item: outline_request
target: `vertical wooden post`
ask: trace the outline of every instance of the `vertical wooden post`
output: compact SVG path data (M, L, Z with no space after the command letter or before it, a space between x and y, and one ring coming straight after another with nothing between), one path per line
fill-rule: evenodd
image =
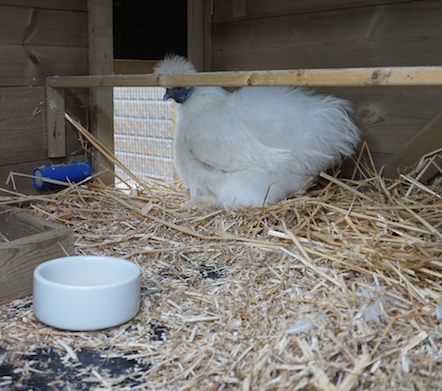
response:
M188 58L195 66L198 71L211 71L211 27L212 5L212 0L188 0L188 53Z
M113 74L113 25L112 0L88 0L88 18L89 40L89 74L94 75L108 75ZM113 112L113 87L99 87L91 90L91 100L90 104L91 114L91 131L109 150L114 151ZM114 168L110 163L97 153L94 157L93 161L94 171L100 171L107 168L112 172L100 178L107 184L112 184L114 180L112 173Z
M65 117L64 119L65 110L65 104L64 89L57 89L50 87L46 87L47 132L48 157L51 158L66 157Z

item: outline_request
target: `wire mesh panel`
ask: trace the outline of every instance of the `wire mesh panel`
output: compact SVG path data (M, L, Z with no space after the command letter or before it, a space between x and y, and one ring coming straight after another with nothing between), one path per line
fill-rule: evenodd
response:
M143 179L150 177L173 180L173 130L175 113L171 101L163 101L164 88L156 87L115 87L114 92L114 120L115 154L133 173ZM116 166L115 174L125 181L131 182L127 175Z

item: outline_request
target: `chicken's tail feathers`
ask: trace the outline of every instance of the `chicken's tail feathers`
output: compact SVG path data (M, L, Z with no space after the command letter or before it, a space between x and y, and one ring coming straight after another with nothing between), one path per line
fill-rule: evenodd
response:
M350 101L329 96L326 98L328 101L317 115L324 117L330 124L328 135L324 135L324 142L330 143L330 145L341 157L349 157L353 155L357 147L361 141L361 132L355 123L352 118L353 111L353 107Z
M173 54L167 54L164 59L157 63L157 64L154 68L154 74L172 75L183 74L189 74L196 73L196 70L192 63L189 60L182 56Z
M315 114L316 118L321 120L317 121L317 126L315 131L310 134L305 136L305 148L301 153L294 169L296 172L303 171L307 173L317 172L325 170L336 164L340 163L345 158L351 157L355 152L361 141L361 132L351 117L353 110L351 103L345 100L330 96L323 96L320 107Z

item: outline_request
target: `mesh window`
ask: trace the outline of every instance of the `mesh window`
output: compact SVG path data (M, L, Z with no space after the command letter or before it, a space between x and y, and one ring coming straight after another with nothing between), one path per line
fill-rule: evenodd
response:
M176 113L172 101L163 102L164 88L158 87L115 87L114 92L114 122L115 154L133 173L142 179L152 177L167 180L173 180L174 176L173 165L173 131ZM116 175L126 181L130 182L129 178L120 168L116 167Z

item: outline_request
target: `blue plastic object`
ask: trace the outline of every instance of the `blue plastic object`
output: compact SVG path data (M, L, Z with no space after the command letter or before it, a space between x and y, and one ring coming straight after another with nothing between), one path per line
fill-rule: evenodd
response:
M57 185L49 182L45 182L42 178L46 178L64 182L78 182L92 175L92 170L89 164L85 162L82 163L74 162L70 164L48 165L44 165L34 169L33 172L34 180L33 178L34 186L38 189L49 189L57 187Z

